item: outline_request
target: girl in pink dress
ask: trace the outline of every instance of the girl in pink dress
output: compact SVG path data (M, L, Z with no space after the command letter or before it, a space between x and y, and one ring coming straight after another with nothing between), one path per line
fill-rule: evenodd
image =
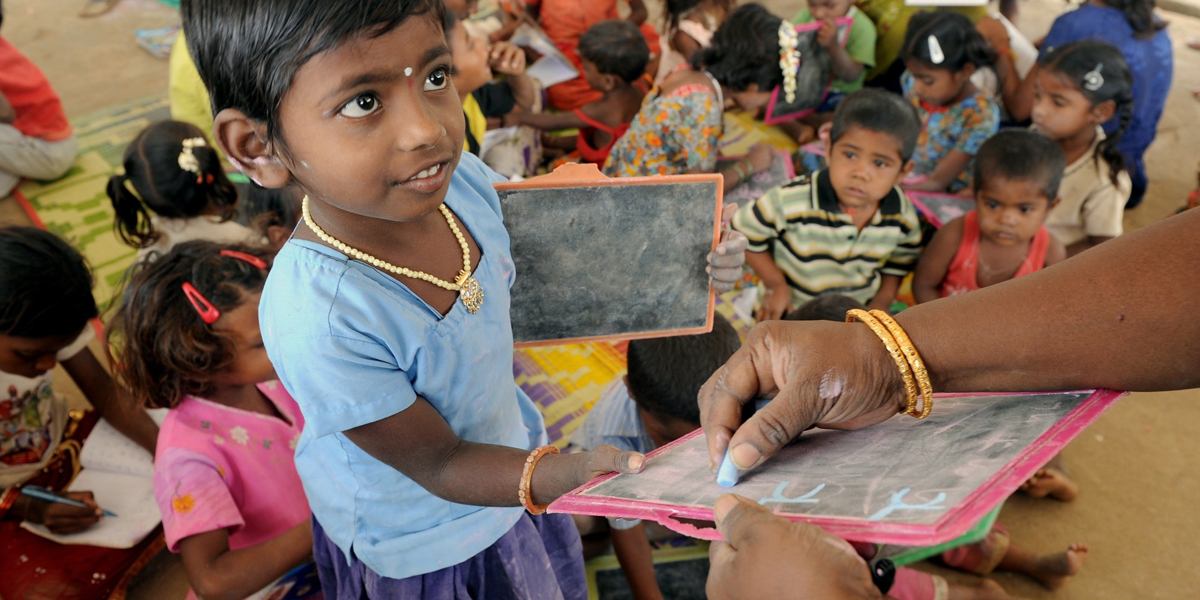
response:
M171 408L158 437L154 484L169 550L181 553L192 592L188 597L285 598L321 597L311 560L312 540L309 506L294 463L295 446L305 423L295 402L278 381L264 349L257 314L259 296L268 273L270 253L254 247L196 241L183 243L151 264L142 263L134 272L108 333L120 367L118 375L141 405Z

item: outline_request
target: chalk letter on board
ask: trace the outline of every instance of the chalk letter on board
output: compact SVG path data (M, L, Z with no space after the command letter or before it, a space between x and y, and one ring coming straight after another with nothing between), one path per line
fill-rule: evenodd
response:
M914 510L937 510L945 508L941 504L946 498L946 494L942 491L931 501L921 504L906 504L903 499L911 489L906 488L898 492L892 494L889 506L882 509L868 518L868 521L878 521L888 516L894 511L899 509Z
M765 497L759 500L760 505L764 505L768 503L790 504L811 503L815 504L820 500L812 498L826 486L826 484L821 484L809 492L801 496L794 498L783 497L783 493L790 484L790 482L781 482L776 488L771 496Z

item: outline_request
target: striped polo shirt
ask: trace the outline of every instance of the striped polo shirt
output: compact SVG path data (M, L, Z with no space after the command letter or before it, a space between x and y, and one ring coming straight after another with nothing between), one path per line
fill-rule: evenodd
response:
M748 237L750 252L770 252L792 290L793 306L824 293L841 293L867 304L878 293L883 275L905 276L913 270L920 253L921 234L917 210L907 196L897 187L882 199L870 222L859 232L855 226L852 217L841 210L827 170L821 170L814 178L800 177L772 190L756 201L740 208L731 225Z

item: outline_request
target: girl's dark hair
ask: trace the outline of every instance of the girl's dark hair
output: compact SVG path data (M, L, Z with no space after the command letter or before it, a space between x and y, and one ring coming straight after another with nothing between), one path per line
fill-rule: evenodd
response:
M1118 144L1128 129L1133 116L1132 75L1124 56L1117 48L1105 42L1090 40L1083 40L1048 49L1038 60L1039 69L1058 75L1076 87L1093 106L1109 101L1114 102L1118 127L1098 145L1095 157L1097 161L1103 159L1110 167L1110 178L1113 184L1117 184L1120 173L1126 169L1125 157L1118 149Z
M628 344L628 384L630 395L639 407L659 417L700 425L699 408L696 400L700 389L713 373L726 363L741 345L739 336L726 319L716 313L711 332L705 334L634 340Z
M906 63L915 61L934 69L943 69L955 72L961 71L966 65L971 64L978 68L986 66L995 67L996 53L969 18L959 13L947 10L919 12L914 14L909 22L901 55ZM935 37L943 55L940 61L935 61L931 53L930 37Z
M282 188L270 189L252 185L246 188L246 192L240 206L240 216L245 220L244 224L266 236L271 227L282 227L290 230L295 228L301 217L302 196L298 188L291 186Z
M92 318L99 314L92 292L93 277L82 255L67 243L52 233L31 227L10 226L0 228L0 334L14 337L37 338L78 335Z
M119 368L114 371L118 381L126 387L138 404L149 407L174 407L187 395L204 396L212 391L212 378L230 365L234 358L235 343L228 332L220 332L204 322L183 291L183 283L189 283L222 314L239 307L250 295L261 292L269 270L270 252L257 246L220 244L204 241L191 241L176 245L171 251L155 260L139 262L130 273L120 304L108 327L107 340ZM241 259L222 255L220 250L230 250L256 256L269 264L263 269Z
M1135 37L1145 39L1152 37L1160 30L1167 26L1166 22L1157 18L1153 12L1156 5L1155 0L1103 0L1104 5L1122 12L1130 26L1133 28Z
M348 38L359 36L373 38L386 34L413 16L426 16L441 25L445 8L442 0L181 0L181 14L189 52L209 93L214 114L228 108L238 109L249 118L266 124L268 140L286 149L280 134L278 118L280 104L298 70L313 57L335 48Z
M202 131L192 124L171 120L154 123L143 130L126 149L124 157L124 173L112 176L106 189L116 216L114 226L117 233L127 244L140 248L152 245L159 237L150 220L156 215L168 218L194 218L214 208L225 221L234 216L238 197L236 188L224 173L218 154L208 143ZM184 169L181 163L185 140L203 139L205 145L191 148L199 173Z
M578 48L578 56L595 64L600 73L614 75L622 79L625 83L630 84L641 78L650 59L650 51L643 35L637 26L623 19L614 19L601 22L592 26L580 37Z
M698 70L706 70L722 85L734 91L744 91L752 84L757 84L759 91L771 91L782 83L783 75L779 65L779 30L782 20L759 4L751 3L740 6L732 12L714 34L711 46L696 53L691 59L692 66Z

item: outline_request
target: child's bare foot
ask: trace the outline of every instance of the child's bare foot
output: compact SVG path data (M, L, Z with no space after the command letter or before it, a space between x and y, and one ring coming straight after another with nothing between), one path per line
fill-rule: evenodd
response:
M1053 590L1057 589L1063 585L1068 577L1074 576L1080 571L1089 551L1088 545L1082 544L1073 544L1064 552L1042 557L1036 561L1033 568L1028 574L1048 589Z
M1072 501L1078 496L1078 486L1062 471L1056 467L1048 466L1039 470L1019 488L1034 498L1052 497L1061 501Z
M1010 600L1012 599L999 584L992 580L986 578L981 580L980 584L975 586L953 583L949 584L949 600Z

